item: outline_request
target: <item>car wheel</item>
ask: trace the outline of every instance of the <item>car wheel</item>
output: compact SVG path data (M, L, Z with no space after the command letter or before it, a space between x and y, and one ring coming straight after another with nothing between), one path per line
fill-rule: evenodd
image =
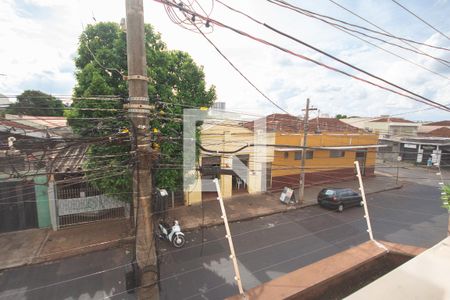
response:
M344 208L343 204L341 204L339 205L337 210L339 211L337 212L343 212Z

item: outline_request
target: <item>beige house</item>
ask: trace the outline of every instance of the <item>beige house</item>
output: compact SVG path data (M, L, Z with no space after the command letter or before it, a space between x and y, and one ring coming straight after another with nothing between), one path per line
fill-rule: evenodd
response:
M250 194L260 193L266 190L266 175L265 168L267 163L273 156L274 147L266 147L261 145L274 144L274 133L267 134L262 131L254 131L242 126L245 122L225 120L221 121L211 120L206 122L202 125L200 137L202 148L198 161L198 165L202 168L201 172L197 171L195 181L185 193L185 205L197 204L206 199L213 199L217 197L217 192L212 182L215 177L220 180L222 196L228 198L234 195L247 193ZM258 143L259 146L253 146Z

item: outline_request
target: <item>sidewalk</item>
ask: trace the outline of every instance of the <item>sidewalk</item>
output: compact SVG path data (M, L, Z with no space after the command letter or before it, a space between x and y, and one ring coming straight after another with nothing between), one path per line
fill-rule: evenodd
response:
M50 229L33 229L0 234L0 266L0 270L26 265L45 262L64 258L119 246L134 241L130 229L128 220L112 220L103 222L81 225L57 231Z
M281 203L279 199L281 192L252 195L246 194L236 196L230 199L225 199L224 202L228 218L230 222L249 219L288 211L317 204L317 195L324 185L305 187L305 202L301 205L286 205ZM170 220L179 220L183 231L189 231L194 230L203 226L208 227L223 224L219 205L217 201L213 200L209 200L203 202L203 209L201 205L178 207L168 212ZM364 178L364 187L366 194L370 194L395 189L401 188L402 184L396 184L392 177L382 176ZM359 185L357 180L338 182L326 185L332 187L341 188L339 187L351 188L358 191Z

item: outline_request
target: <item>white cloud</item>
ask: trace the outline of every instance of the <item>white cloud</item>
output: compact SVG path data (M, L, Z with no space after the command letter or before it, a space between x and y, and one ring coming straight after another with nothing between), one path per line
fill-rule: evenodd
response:
M119 21L125 14L125 2L104 0L94 1L83 0L73 1L49 0L5 0L0 3L0 37L6 46L0 47L0 72L8 75L0 77L0 92L6 94L16 94L27 88L39 88L46 92L70 95L75 81L73 77L73 56L76 51L78 38L84 25L95 21ZM265 93L292 113L299 114L308 96L322 112L331 114L364 115L392 114L424 107L420 104L349 78L243 37L221 28L216 27L210 38L248 78ZM317 21L261 1L235 1L226 2L245 11L271 25L377 75L442 103L450 103L450 88L448 81L359 41ZM208 83L216 85L219 100L226 101L228 108L253 113L264 114L278 111L235 72L201 36L186 30L170 22L161 4L145 0L145 20L155 26L171 49L178 49L189 52L198 64L203 65ZM399 14L398 7L373 1L366 1L359 3L340 1L346 6L395 33L436 45L450 48L450 43L437 33L432 32L406 15ZM220 4L216 3L211 17L216 18L236 27L302 54L357 75L357 73L294 42L279 36L223 8ZM368 26L360 20L327 2L312 2L304 3L297 0L297 4L312 10ZM380 45L426 67L450 77L450 69L428 58L375 42ZM449 28L450 8L438 1L435 5L436 9L420 11L424 18L432 20L444 20L440 25L441 29ZM430 110L411 115L411 118L431 119L448 118L447 114ZM419 47L432 55L450 60L450 55L443 51ZM208 9L211 1L199 0Z

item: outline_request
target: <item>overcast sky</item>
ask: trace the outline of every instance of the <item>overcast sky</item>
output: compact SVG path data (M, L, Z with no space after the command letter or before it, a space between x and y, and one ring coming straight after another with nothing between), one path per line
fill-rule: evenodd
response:
M87 24L103 21L119 21L125 14L125 0L1 0L0 5L0 75L0 94L16 95L27 89L36 89L56 95L70 95L75 83L73 58L76 52L79 35ZM437 110L426 110L424 105L347 77L262 44L256 42L219 27L214 27L214 32L208 35L232 62L261 90L281 106L293 114L300 114L307 97L322 113L331 115L342 114L364 116L375 116L383 114L397 114L417 110L421 112L400 115L413 120L429 120L450 119L449 113ZM376 41L372 42L413 62L440 74L439 76L376 48L321 22L274 5L264 0L222 0L228 4L300 39L359 67L442 104L450 104L450 68L432 59ZM228 109L261 115L280 111L266 100L236 73L200 35L182 28L170 21L162 5L151 0L145 0L145 21L154 25L170 49L178 49L188 52L198 64L204 66L207 82L217 87L218 101L225 101ZM351 1L335 0L339 3L396 35L434 45L450 48L450 41L403 10L391 1ZM207 11L212 10L211 17L296 52L362 77L366 77L303 46L273 33L235 13L210 0L198 0ZM445 0L421 1L399 1L442 31L450 36L450 1ZM294 4L316 12L365 26L371 26L327 0L289 1ZM421 46L419 48L431 55L450 60L450 53Z

